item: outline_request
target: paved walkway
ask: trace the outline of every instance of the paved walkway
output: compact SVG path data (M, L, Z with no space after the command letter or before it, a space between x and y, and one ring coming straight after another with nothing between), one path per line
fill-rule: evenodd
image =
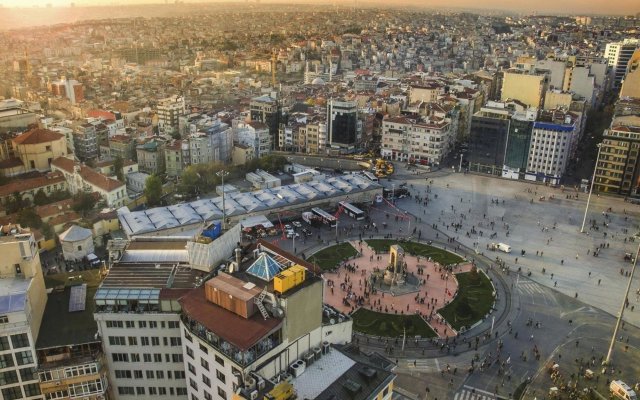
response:
M434 314L441 307L450 301L458 290L456 280L437 263L420 257L405 255L404 259L407 264L407 271L423 281L417 291L401 295L392 295L379 290L365 298L365 291L370 292L367 282L374 270L383 270L389 264L389 254L376 255L373 249L368 246L365 241L352 241L351 243L362 255L350 261L335 272L323 274L325 280L324 295L324 301L343 312L349 313L354 311L358 308L357 303L360 298L363 307L377 311L392 314L399 314L418 313L424 317L437 334L441 337L455 336L455 332L448 327ZM471 269L471 263L466 263L454 268L454 273L467 272ZM422 268L422 274L418 274L418 268Z

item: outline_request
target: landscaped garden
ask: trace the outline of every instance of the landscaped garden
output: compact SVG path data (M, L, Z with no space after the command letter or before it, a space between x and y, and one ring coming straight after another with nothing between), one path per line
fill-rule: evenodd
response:
M447 305L438 311L456 331L462 327L469 328L471 325L485 317L491 309L494 302L494 297L492 284L484 274L479 272L474 268L470 272L455 274L459 284L457 296Z
M331 270L337 267L341 262L357 255L358 253L356 249L349 243L345 242L324 249L314 254L307 259L308 261L324 270Z
M363 333L376 336L393 337L403 336L406 332L406 336L411 338L418 336L425 338L436 337L435 333L427 323L418 315L397 315L378 312L363 308L359 308L352 316L354 330Z
M439 248L426 244L414 242L402 242L392 239L371 239L366 241L367 244L378 253L383 252L388 252L391 245L400 245L407 254L409 254L426 258L430 257L434 261L443 265L447 265L464 262L463 258L455 254Z

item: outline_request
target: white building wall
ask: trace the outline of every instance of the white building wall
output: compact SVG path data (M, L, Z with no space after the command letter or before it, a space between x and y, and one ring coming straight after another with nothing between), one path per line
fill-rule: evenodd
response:
M102 341L109 372L109 377L114 399L155 400L159 398L176 399L187 399L181 333L178 313L96 313L94 315ZM132 389L134 394L129 394Z
M18 398L31 399L43 399L42 395L29 396L24 391L24 386L28 384L30 389L38 385L37 393L39 393L39 381L37 371L37 359L35 349L35 342L30 330L29 321L30 320L29 309L24 312L16 312L6 315L9 321L0 325L0 373L8 373L15 372L17 379L15 383L0 384L0 399L4 398L2 395L2 390L13 388L16 394L19 390L21 394ZM33 372L33 379L26 378L26 374L30 371ZM26 341L20 340L26 337Z

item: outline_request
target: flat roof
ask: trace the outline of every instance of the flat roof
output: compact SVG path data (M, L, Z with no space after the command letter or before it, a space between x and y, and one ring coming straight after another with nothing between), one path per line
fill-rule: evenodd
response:
M101 286L101 290L111 288L120 289L133 288L140 289L151 288L160 289L169 288L182 289L195 287L196 281L203 273L195 270L187 266L170 263L115 263L111 267L107 276L104 280Z
M206 299L204 287L199 287L191 291L179 300L182 307L182 311L205 327L211 332L242 350L248 350L263 338L280 327L282 324L282 320L277 318L271 318L265 319L258 313L247 319L210 302Z
M69 302L71 294L71 287L67 286L63 291L54 291L49 294L36 345L36 349L41 349L61 346L76 345L100 341L96 337L97 329L97 325L94 319L94 315L95 304L92 299L98 288L95 286L87 286L86 295L85 309L81 311L69 312Z
M4 279L0 279L0 299L0 313L4 314L6 313L17 312L25 310L26 304L26 297L29 285L30 285L31 279L17 278L8 278Z
M337 196L342 196L367 190L382 188L379 184L371 181L362 176L353 174L336 177L327 177L301 184L295 184L266 189L245 193L225 193L225 213L227 217L238 216L259 211L267 213L272 209L290 205L303 204L311 200L327 199ZM118 216L123 229L128 236L150 233L165 229L214 221L222 219L222 197L209 198L165 207L158 207L140 211L131 212L127 207L123 207L118 210Z
M293 379L291 383L293 384L299 398L304 399L315 399L353 366L357 363L356 362L333 348L329 353L323 356L305 369L304 373L298 377ZM351 398L349 397L336 397L339 398Z

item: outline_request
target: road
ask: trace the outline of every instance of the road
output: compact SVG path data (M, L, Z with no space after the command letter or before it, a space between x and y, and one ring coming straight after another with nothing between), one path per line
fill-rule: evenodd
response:
M638 243L628 241L631 234L638 231L639 207L616 199L593 196L587 221L593 220L597 229L586 229L589 234L579 233L587 195L527 183L440 171L427 174L398 168L399 172L390 180L382 180L383 185L407 183L413 194L422 197L423 201L410 198L397 200L396 205L400 211L384 206L372 211L371 216L380 227L386 213L408 213L416 217L411 223L391 224L385 229L381 228L377 235L407 236L414 228L422 233L422 239L434 240L442 246L457 247L487 270L496 256L502 257L511 271L509 275L497 276L498 267L492 270L496 280L505 280L504 289L499 291L498 311L490 339L482 335L490 331L491 321L487 321L461 338L472 343L460 342L445 352L433 343L408 341L404 351L397 351L390 357L399 363L397 385L416 397L434 399L489 399L508 398L522 382L531 379L526 398L541 396L553 385L544 367L556 361L566 379L575 381L579 368L575 360L589 361L595 356L594 372L601 376L600 360L606 353L613 330L614 318L619 309L631 265L623 260L624 252L635 252ZM588 383L606 394L606 379L620 378L633 385L638 376L639 340L640 311L633 310L638 303L635 292L640 286L636 275L624 318L626 325L621 333L622 341L613 353L615 371ZM485 246L492 242L506 242L515 250L510 254L488 252ZM308 253L327 245L312 239L297 245L298 253ZM384 343L358 341L366 349L383 352ZM484 361L495 360L500 340L500 362L479 370L478 365ZM358 236L358 223L341 219L341 227L355 225L350 237ZM534 344L540 353L539 361L531 356ZM326 231L320 237L334 239L334 231ZM338 239L345 240L350 235L340 229ZM278 243L285 248L292 246L289 239ZM446 237L454 237L455 244L447 244ZM472 359L476 368L468 375ZM476 352L474 342L480 334ZM598 258L592 255L599 248ZM513 329L509 334L508 321ZM451 224L459 224L457 231ZM528 358L521 358L523 350Z

